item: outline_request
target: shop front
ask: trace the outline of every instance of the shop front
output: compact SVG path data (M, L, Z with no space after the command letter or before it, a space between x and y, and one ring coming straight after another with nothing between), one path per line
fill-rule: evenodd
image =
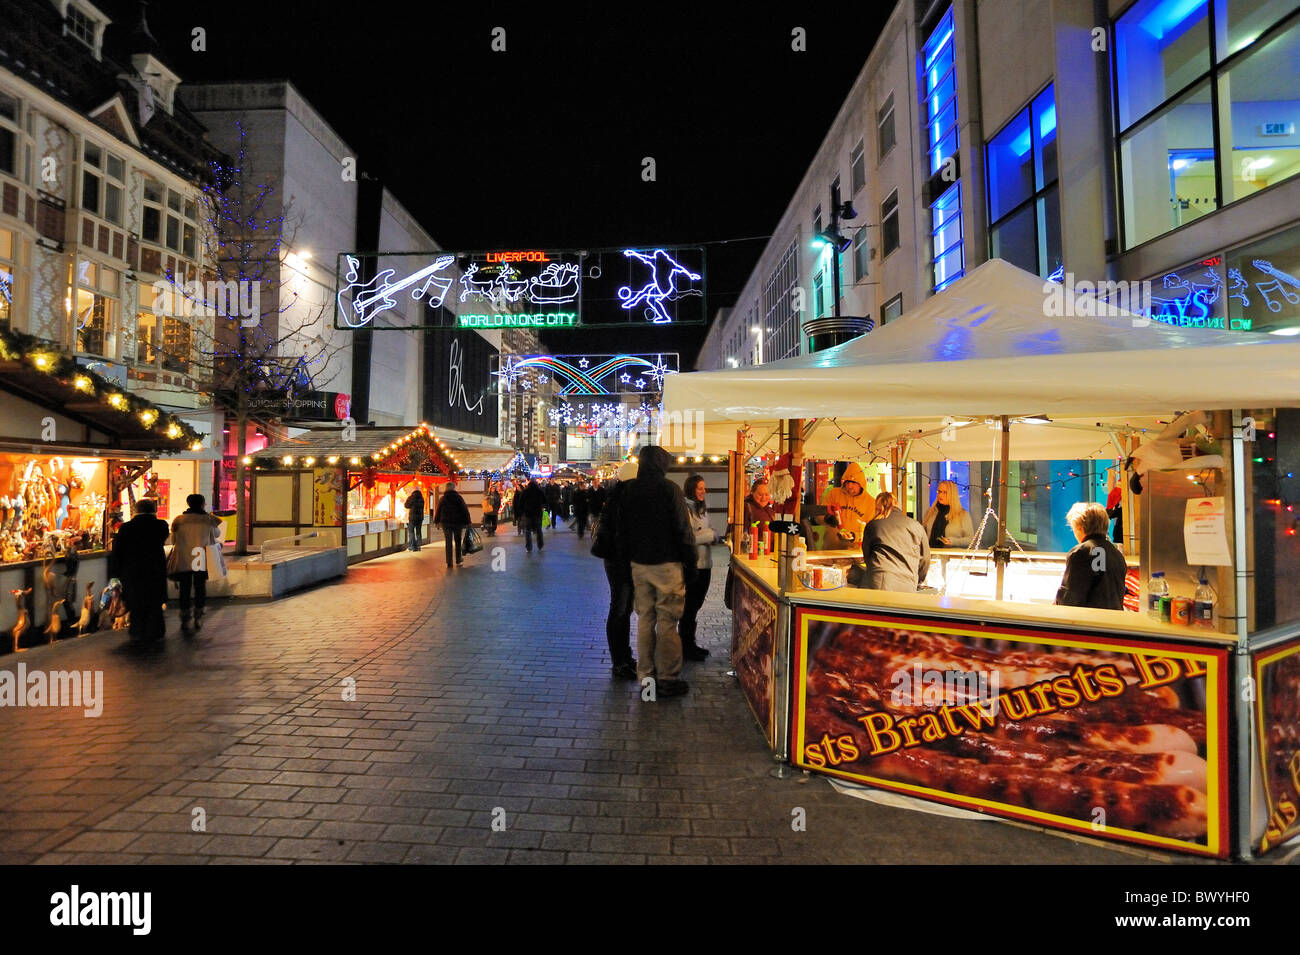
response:
M0 590L9 592L0 608L0 652L9 652L78 632L85 600L93 596L95 608L108 585L107 553L113 534L139 498L153 498L162 509L166 488L149 477L170 466L169 455L199 453L206 439L186 422L126 393L117 384L25 337L3 332L0 336L0 519Z
M741 689L773 751L790 765L868 786L1091 837L1216 858L1259 855L1300 834L1294 811L1300 764L1300 603L1293 584L1300 567L1294 507L1300 500L1300 415L1293 376L1300 345L1275 336L1133 324L1133 316L1046 320L1041 280L994 259L891 326L834 350L744 371L679 375L666 382L666 416L692 409L720 436L731 421L733 455L733 662ZM919 475L954 467L989 480L970 494L972 523L989 531L964 548L936 548L915 590L899 592L854 586L862 545L810 550L797 534L804 505L797 494L780 508L771 552L741 548L739 466L771 445L795 464L844 460L844 434L864 460L883 460L880 477L905 510L922 518L932 501L917 495ZM1108 609L1055 604L1067 555L1014 539L1010 503L1028 501L1027 483L1058 477L1024 478L1027 462L1085 462L1094 476L1122 467L1119 545L1126 569L1123 605ZM762 410L772 406L792 415L776 422ZM1097 500L1080 484L1079 501Z
M421 541L429 543L435 489L461 471L459 460L426 424L410 428L319 428L264 448L250 459L254 468L249 544L263 548L302 545L346 547L349 563L397 551L407 545L407 499L418 487L427 503Z

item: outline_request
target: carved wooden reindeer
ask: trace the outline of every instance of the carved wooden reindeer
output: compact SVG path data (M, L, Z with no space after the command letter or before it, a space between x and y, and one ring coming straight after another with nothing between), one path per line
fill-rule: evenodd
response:
M52 558L47 558L44 562L41 573L43 587L45 592L47 612L51 619L58 614L56 605L57 576L54 570ZM45 631L49 632L48 628L49 620Z
M30 618L26 606L26 596L32 594L32 588L23 589L15 589L10 592L15 601L17 610L17 621L11 631L13 642L13 652L22 652L26 649L19 646L21 638L30 627Z

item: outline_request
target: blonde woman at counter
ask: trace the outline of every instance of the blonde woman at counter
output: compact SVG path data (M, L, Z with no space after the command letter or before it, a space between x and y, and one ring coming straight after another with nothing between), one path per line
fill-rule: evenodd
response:
M925 514L922 522L928 536L928 543L931 548L949 547L962 548L969 546L974 536L973 522L969 513L962 506L956 484L949 479L938 484L934 501Z

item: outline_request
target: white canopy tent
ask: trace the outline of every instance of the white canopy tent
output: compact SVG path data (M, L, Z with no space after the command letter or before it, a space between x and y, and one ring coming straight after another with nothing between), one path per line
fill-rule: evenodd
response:
M1267 335L1170 326L1121 312L1086 293L1071 300L1060 286L994 258L897 321L835 348L754 367L671 375L665 379L663 445L671 450L713 453L735 448L736 429L748 425L760 444L775 448L775 440L763 441L784 419L819 419L805 445L805 456L835 459L860 458L911 437L910 460L989 460L996 455L996 435L984 422L1012 415L1012 458L1030 460L1120 456L1110 434L1157 432L1177 411L1287 406L1300 404L1300 340ZM944 440L945 421L955 426Z

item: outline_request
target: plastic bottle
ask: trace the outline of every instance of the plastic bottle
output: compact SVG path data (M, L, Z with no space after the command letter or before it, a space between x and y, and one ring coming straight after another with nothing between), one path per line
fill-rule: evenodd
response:
M1216 595L1214 591L1209 585L1207 579L1202 577L1195 592L1192 614L1192 625L1199 628L1208 629L1215 629L1215 613Z
M1161 621L1161 604L1162 598L1167 599L1170 595L1168 584L1164 572L1153 572L1150 577L1148 585L1148 614L1155 621Z

